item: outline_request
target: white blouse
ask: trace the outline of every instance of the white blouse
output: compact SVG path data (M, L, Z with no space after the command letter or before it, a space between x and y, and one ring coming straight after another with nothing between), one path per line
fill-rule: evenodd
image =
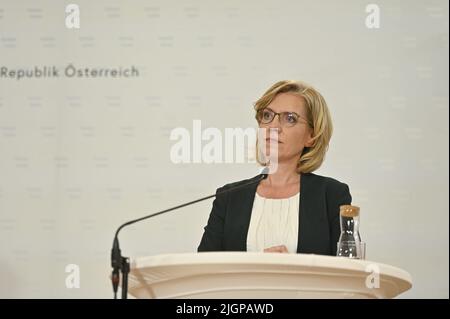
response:
M261 252L265 249L273 246L284 245L287 247L289 253L297 253L299 216L299 193L289 198L277 199L273 199L265 198L256 193L253 205L247 239L247 251Z

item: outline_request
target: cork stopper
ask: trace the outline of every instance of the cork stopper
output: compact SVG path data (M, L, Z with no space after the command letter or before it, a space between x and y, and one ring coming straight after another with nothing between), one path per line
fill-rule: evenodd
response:
M359 216L360 207L349 205L343 205L341 206L340 207L340 215L346 217L354 217Z

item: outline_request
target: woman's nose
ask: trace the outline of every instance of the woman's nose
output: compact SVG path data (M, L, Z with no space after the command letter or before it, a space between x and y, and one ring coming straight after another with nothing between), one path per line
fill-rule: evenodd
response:
M272 137L277 139L281 131L281 128L273 126L269 126L271 127L267 127L266 132L266 138Z

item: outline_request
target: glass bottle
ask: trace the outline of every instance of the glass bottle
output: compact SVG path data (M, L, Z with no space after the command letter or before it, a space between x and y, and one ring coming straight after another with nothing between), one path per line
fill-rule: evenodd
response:
M365 259L365 243L362 242L359 231L359 218L360 208L356 206L348 205L341 205L340 208L340 224L341 232L337 246L337 256L341 256L356 259Z

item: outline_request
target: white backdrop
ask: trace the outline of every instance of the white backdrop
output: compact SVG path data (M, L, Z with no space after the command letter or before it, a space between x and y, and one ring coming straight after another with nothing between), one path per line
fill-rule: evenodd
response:
M380 11L380 28L371 29L366 26L366 1L301 1L297 0L231 1L76 1L80 9L80 30L65 27L65 1L30 1L0 0L0 67L9 70L31 70L47 66L59 69L59 77L18 77L5 72L0 79L0 298L48 297L75 298L111 298L110 251L115 228L124 221L213 193L218 186L256 175L256 164L173 164L170 159L170 131L179 126L192 131L193 119L202 120L202 128L215 127L219 129L255 127L252 103L273 83L282 79L298 79L311 83L326 97L333 117L335 130L325 164L317 173L333 177L349 184L354 204L361 206L361 235L367 243L367 259L390 264L410 271L414 281L414 288L400 297L448 298L448 159L448 1L377 1ZM196 251L211 208L212 200L137 225L123 231L120 238L123 254L130 256ZM139 76L66 77L63 70L70 65L79 68L137 68ZM80 288L67 288L65 267L70 263L80 267Z

